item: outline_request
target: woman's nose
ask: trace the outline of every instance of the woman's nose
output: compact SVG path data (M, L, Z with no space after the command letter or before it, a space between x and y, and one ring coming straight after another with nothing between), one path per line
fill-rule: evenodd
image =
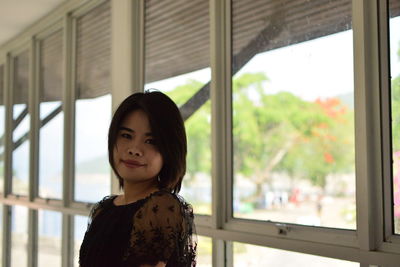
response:
M128 147L128 154L132 156L137 156L139 157L143 155L143 153L139 146L137 144L133 144Z

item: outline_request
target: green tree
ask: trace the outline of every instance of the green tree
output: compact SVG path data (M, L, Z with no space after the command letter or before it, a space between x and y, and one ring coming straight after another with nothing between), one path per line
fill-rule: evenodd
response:
M267 94L266 83L268 79L263 73L245 73L233 80L233 106L234 110L233 125L235 172L247 177L256 185L256 193L248 200L253 201L262 197L262 184L269 183L272 172L277 171L283 171L294 177L301 177L311 180L312 184L325 188L327 174L350 170L354 160L352 135L351 126L351 112L348 112L338 99L332 99L326 102L322 101L312 102L306 101L288 92L282 92L274 94Z
M185 121L185 126L187 135L188 143L187 168L187 179L183 179L187 184L194 178L196 174L202 173L209 174L211 173L211 129L210 125L211 115L211 108L210 101L207 101L204 105ZM175 102L178 106L182 105L196 93L204 84L194 80L188 80L186 84L178 86L168 93L168 94Z
M256 191L252 200L260 198L262 194L262 185L270 182L271 174L276 171L283 171L294 177L301 177L308 180L324 189L326 182L326 176L331 173L350 170L354 160L352 133L351 129L352 123L352 112L344 108L338 99L321 100L314 102L305 101L290 93L284 92L269 95L266 85L268 78L262 73L245 73L233 80L233 134L234 156L234 171L252 181L256 186ZM209 100L185 122L188 139L188 155L187 160L188 182L199 173L211 173L210 116L211 108ZM180 107L201 88L202 83L194 80L190 80L186 83L167 93Z
M314 103L320 107L315 110L323 117L321 123L310 125L308 134L301 139L283 161L281 167L290 173L310 180L313 184L318 186L324 191L327 182L326 177L330 174L349 172L353 171L354 165L354 145L353 112L350 112L336 97L324 100L318 100Z

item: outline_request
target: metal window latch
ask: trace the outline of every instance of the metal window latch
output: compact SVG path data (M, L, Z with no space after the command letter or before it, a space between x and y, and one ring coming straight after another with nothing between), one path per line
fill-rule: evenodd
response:
M278 223L274 225L276 226L278 230L278 234L281 235L288 235L286 234L290 231L290 227L285 224L282 224Z

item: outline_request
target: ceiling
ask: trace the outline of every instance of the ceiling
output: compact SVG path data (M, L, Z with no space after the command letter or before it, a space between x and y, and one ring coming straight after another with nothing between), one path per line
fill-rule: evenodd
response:
M0 0L0 46L16 36L38 20L50 12L63 2L67 1L65 0Z

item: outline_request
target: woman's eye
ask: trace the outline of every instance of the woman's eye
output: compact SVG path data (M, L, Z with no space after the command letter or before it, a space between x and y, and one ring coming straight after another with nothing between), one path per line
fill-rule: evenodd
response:
M154 139L147 139L145 142L145 143L150 144L155 144Z
M129 139L131 138L131 135L126 133L122 133L121 136L121 137Z

